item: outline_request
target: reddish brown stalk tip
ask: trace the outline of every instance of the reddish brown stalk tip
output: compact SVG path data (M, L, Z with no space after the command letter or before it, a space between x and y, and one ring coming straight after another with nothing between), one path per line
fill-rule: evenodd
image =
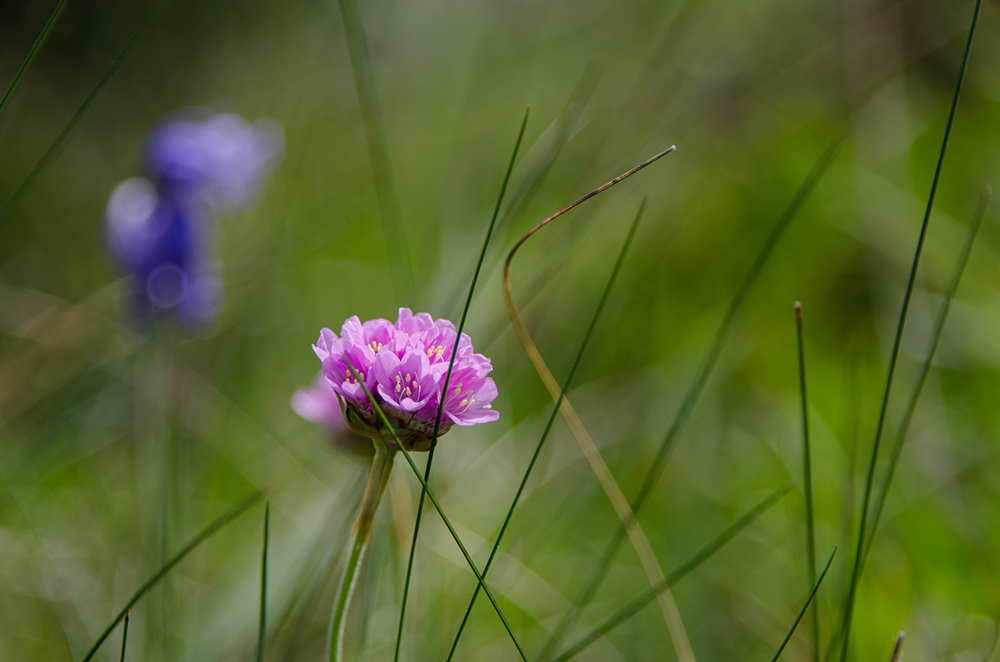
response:
M801 302L797 301L793 303L794 305L796 317L796 322L800 330L803 326L802 311L802 306Z
M514 256L519 249L533 234L552 221L586 201L599 194L655 162L667 154L676 150L676 144L671 146L601 186L595 189L543 220L535 226L517 242L508 254L505 266L505 281L509 276L509 268Z

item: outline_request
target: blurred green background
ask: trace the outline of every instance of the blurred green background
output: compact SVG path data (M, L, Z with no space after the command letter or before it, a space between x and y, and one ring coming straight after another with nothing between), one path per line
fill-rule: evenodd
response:
M635 494L735 292L778 218L830 140L844 131L845 146L770 258L640 520L663 569L670 571L789 477L802 484L802 449L793 301L803 301L814 454L818 558L840 549L818 598L824 645L835 631L848 584L862 488L895 327L974 5L920 0L598 2L373 1L361 3L401 213L403 236L385 237L342 17L335 2L166 1L52 160L18 197L0 229L0 660L79 659L138 586L204 525L256 488L272 486L268 660L321 660L343 546L367 473L367 460L330 446L323 430L295 416L288 399L320 369L309 344L349 316L394 318L400 305L457 320L525 107L531 107L527 133L466 326L478 350L493 359L501 419L442 437L431 483L481 568L553 405L509 325L500 284L502 260L517 238L545 216L673 143L678 151L539 233L514 261L514 290L528 326L558 381L564 378L643 196L649 206L569 395L627 497ZM994 206L987 213L919 406L858 595L851 659L889 660L896 631L906 630L906 660L986 661L994 652L1000 615L1000 239ZM128 320L123 281L107 259L102 226L107 196L118 182L137 173L143 135L164 115L192 105L278 120L286 133L285 157L248 210L220 222L216 248L226 288L223 314L199 334L151 333ZM522 643L535 656L592 569L619 521L567 428L558 420L489 577ZM769 660L808 595L803 494L798 488L676 587L674 594L697 660ZM980 21L908 320L885 439L887 449L924 356L932 324L984 184L997 183L1000 144L1000 5L986 2ZM199 548L133 610L129 660L250 660L256 647L262 510L254 508ZM71 0L0 117L0 200L8 201L148 13L152 2ZM365 585L353 607L349 655L362 660L391 660L419 485L400 458L376 524ZM433 512L421 530L401 657L444 660L475 581ZM581 654L580 660L668 660L676 658L662 615L652 604ZM6 87L56 4L50 0L0 2L0 84ZM635 553L626 543L578 631L597 622L649 586ZM516 653L487 601L479 600L457 654L463 660L516 659ZM413 261L413 294L393 285L392 264L404 243ZM786 660L812 660L811 622L806 619L784 653ZM117 631L96 659L119 659Z

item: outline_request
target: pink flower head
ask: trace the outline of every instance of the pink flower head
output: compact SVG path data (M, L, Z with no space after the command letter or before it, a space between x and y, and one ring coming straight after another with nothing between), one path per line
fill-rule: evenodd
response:
M408 450L428 450L458 332L452 323L443 319L435 320L427 313L413 314L408 308L400 308L396 324L379 318L362 323L356 315L343 323L340 337L328 329L323 329L313 349L322 364L322 373L332 392L343 397L347 424L360 434L383 439L394 446L391 433L368 399L366 388ZM474 352L471 339L462 333L437 434L444 434L455 424L465 426L497 420L500 414L490 407L497 394L495 382L486 375L493 369L489 359Z

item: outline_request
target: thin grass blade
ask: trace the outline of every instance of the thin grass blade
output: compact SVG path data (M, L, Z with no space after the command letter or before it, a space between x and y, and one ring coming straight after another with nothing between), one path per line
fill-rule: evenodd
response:
M867 521L876 465L900 347L919 264L947 148L968 63L982 2L977 0L974 10L963 57L927 203L902 304L887 371L886 382L867 472L860 518L857 544L851 576L851 582L845 607L842 628L841 662L846 662L849 651L851 625L866 543Z
M819 578L815 583L813 588L806 602L798 615L789 631L773 657L771 662L776 662L794 633L797 627L809 606L813 600L826 574L829 569L837 550L835 546L824 569ZM816 649L818 654L818 646ZM814 614L816 610L814 607Z
M28 67L33 60L38 50L48 35L60 15L68 0L60 0L47 21L45 25L33 44L26 57L19 68L0 101L0 111L1 111Z
M268 558L269 530L269 499L265 497L264 508L263 535L262 551L261 574L261 589L257 653L256 662L263 662L264 654L266 631L267 574Z
M563 394L558 383L547 366L525 325L510 293L507 294L508 312L516 333L536 371L554 402L559 403L558 408L620 520L626 524L629 537L651 585L655 584L664 578L664 573L641 526L633 517L628 501L579 417L567 395ZM668 588L658 595L658 601L677 655L678 662L695 662L694 652L672 593ZM505 292L510 289L509 279L504 282Z
M150 24L156 14L167 0L158 0L132 34L117 56L108 66L105 72L88 94L61 131L0 209L0 230L5 225L20 199L53 159L94 102L114 76L123 62Z
M248 509L265 497L265 491L258 491L246 498L207 526L176 554L171 558L151 577L136 591L122 610L101 634L81 662L89 662L102 644L114 629L126 616L134 605L154 586L188 555L209 538Z
M981 196L975 217L968 231L964 245L955 265L946 293L938 313L932 335L919 376L908 402L894 441L892 451L886 471L862 560L862 571L882 516L888 495L903 448L910 423L937 350L950 309L950 305L959 285L966 266L992 191L990 187L986 187Z
M811 445L809 419L809 409L806 384L802 306L800 302L795 302L800 387L801 401L803 440L803 466L806 521L806 536L808 585L816 585L815 535L815 526L812 479ZM814 662L820 662L820 649L819 610L817 605L813 612L813 640Z
M535 226L517 242L508 255L505 264L504 280L509 280L510 265L519 248L538 231L551 222L583 203L640 171L659 160L659 159L676 150L676 144L671 146L603 185L591 191L567 206L546 218Z
M530 110L526 111L504 178L472 279L458 328L456 338L442 392L447 392L456 357L458 353L458 344L464 329L472 299L484 259L511 176L526 128ZM398 661L399 657L406 607L419 529L424 505L425 494L422 490L418 505L406 573L394 655L394 661ZM435 425L432 436L432 445L428 455L423 481L425 484L429 481L431 468L443 411L444 399L442 398L435 420Z
M902 658L902 647L904 642L905 636L905 632L900 631L896 639L892 656L890 662L899 662Z
M710 558L728 542L774 505L795 486L790 482L777 490L743 516L712 541L706 545L687 561L668 575L662 582L648 589L609 618L592 630L569 649L555 658L554 662L564 662L570 659L653 601L658 593L674 584Z
M549 126L527 152L522 163L522 169L526 171L519 184L512 192L507 207L497 220L497 227L503 227L529 205L535 194L542 186L562 150L577 130L584 111L600 78L599 68L589 64L582 74L561 113ZM456 311L460 303L461 285L445 300L449 302L447 310ZM485 273L490 274L496 266L496 259L492 257L485 264ZM471 263L465 272L474 272ZM503 237L510 231L509 225Z
M122 641L120 655L120 662L125 662L127 638L129 623L130 612L126 611L123 623L123 628Z
M602 311L634 237L648 200L644 199L632 224L586 333L558 397L545 429L538 443L506 516L483 571L485 577L491 566L520 498L560 409L561 404L582 358L583 354ZM477 585L472 596L452 645L448 658L449 662L453 658L466 624L477 599L479 590ZM509 276L505 281L505 291L509 292Z
M748 273L734 298L711 343L703 363L671 424L655 456L649 464L639 490L630 505L634 517L638 517L653 487L657 482L670 451L684 426L713 369L745 301L778 241L832 162L844 139L838 135L828 146L796 193L757 255ZM550 637L540 656L545 661L555 650L562 638L575 622L580 609L590 601L603 581L617 551L627 532L628 524L624 522L617 530L576 602Z
M415 301L417 296L410 253L405 236L399 199L394 177L384 122L372 65L371 55L361 15L355 0L338 0L348 44L361 113L367 138L386 246L390 259L396 295L401 301Z
M393 440L406 460L414 474L420 482L424 492L431 501L448 530L490 601L522 659L527 662L527 658L520 644L509 625L507 620L489 588L485 584L483 577L438 501L421 475L408 450L404 447L390 422L368 389L359 378L357 371L345 354L344 359L347 367L353 377L362 387L369 402L373 407L385 426L391 433Z

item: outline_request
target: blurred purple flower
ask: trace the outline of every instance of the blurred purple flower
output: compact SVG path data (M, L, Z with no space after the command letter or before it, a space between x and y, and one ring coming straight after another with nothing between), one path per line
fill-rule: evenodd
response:
M106 214L108 244L112 254L131 279L131 306L138 317L147 318L168 310L185 324L195 325L211 321L218 313L221 290L218 270L211 256L210 246L214 228L214 209L221 206L235 209L244 204L280 155L283 136L277 124L264 119L251 125L234 114L218 114L201 121L179 120L163 122L150 133L143 158L149 178L130 178L117 186L110 197Z
M394 445L389 432L369 402L362 386L366 387L396 429L404 446L409 450L428 450L456 337L455 327L446 320L433 320L426 312L414 316L409 309L401 308L395 326L382 318L361 323L355 315L343 323L340 337L325 327L313 348L322 364L323 374L330 388L343 399L347 424L360 434L379 437ZM500 414L490 407L498 393L493 380L487 376L492 369L489 359L473 351L471 340L463 333L444 404L439 435L447 432L453 424L465 426L498 420ZM307 416L293 403L300 415Z
M154 128L147 139L144 157L146 170L161 190L175 196L194 195L213 205L222 205L237 208L244 204L282 150L283 134L278 124L270 120L259 120L252 124L235 114L224 113L211 116L202 121L188 120L167 121Z

